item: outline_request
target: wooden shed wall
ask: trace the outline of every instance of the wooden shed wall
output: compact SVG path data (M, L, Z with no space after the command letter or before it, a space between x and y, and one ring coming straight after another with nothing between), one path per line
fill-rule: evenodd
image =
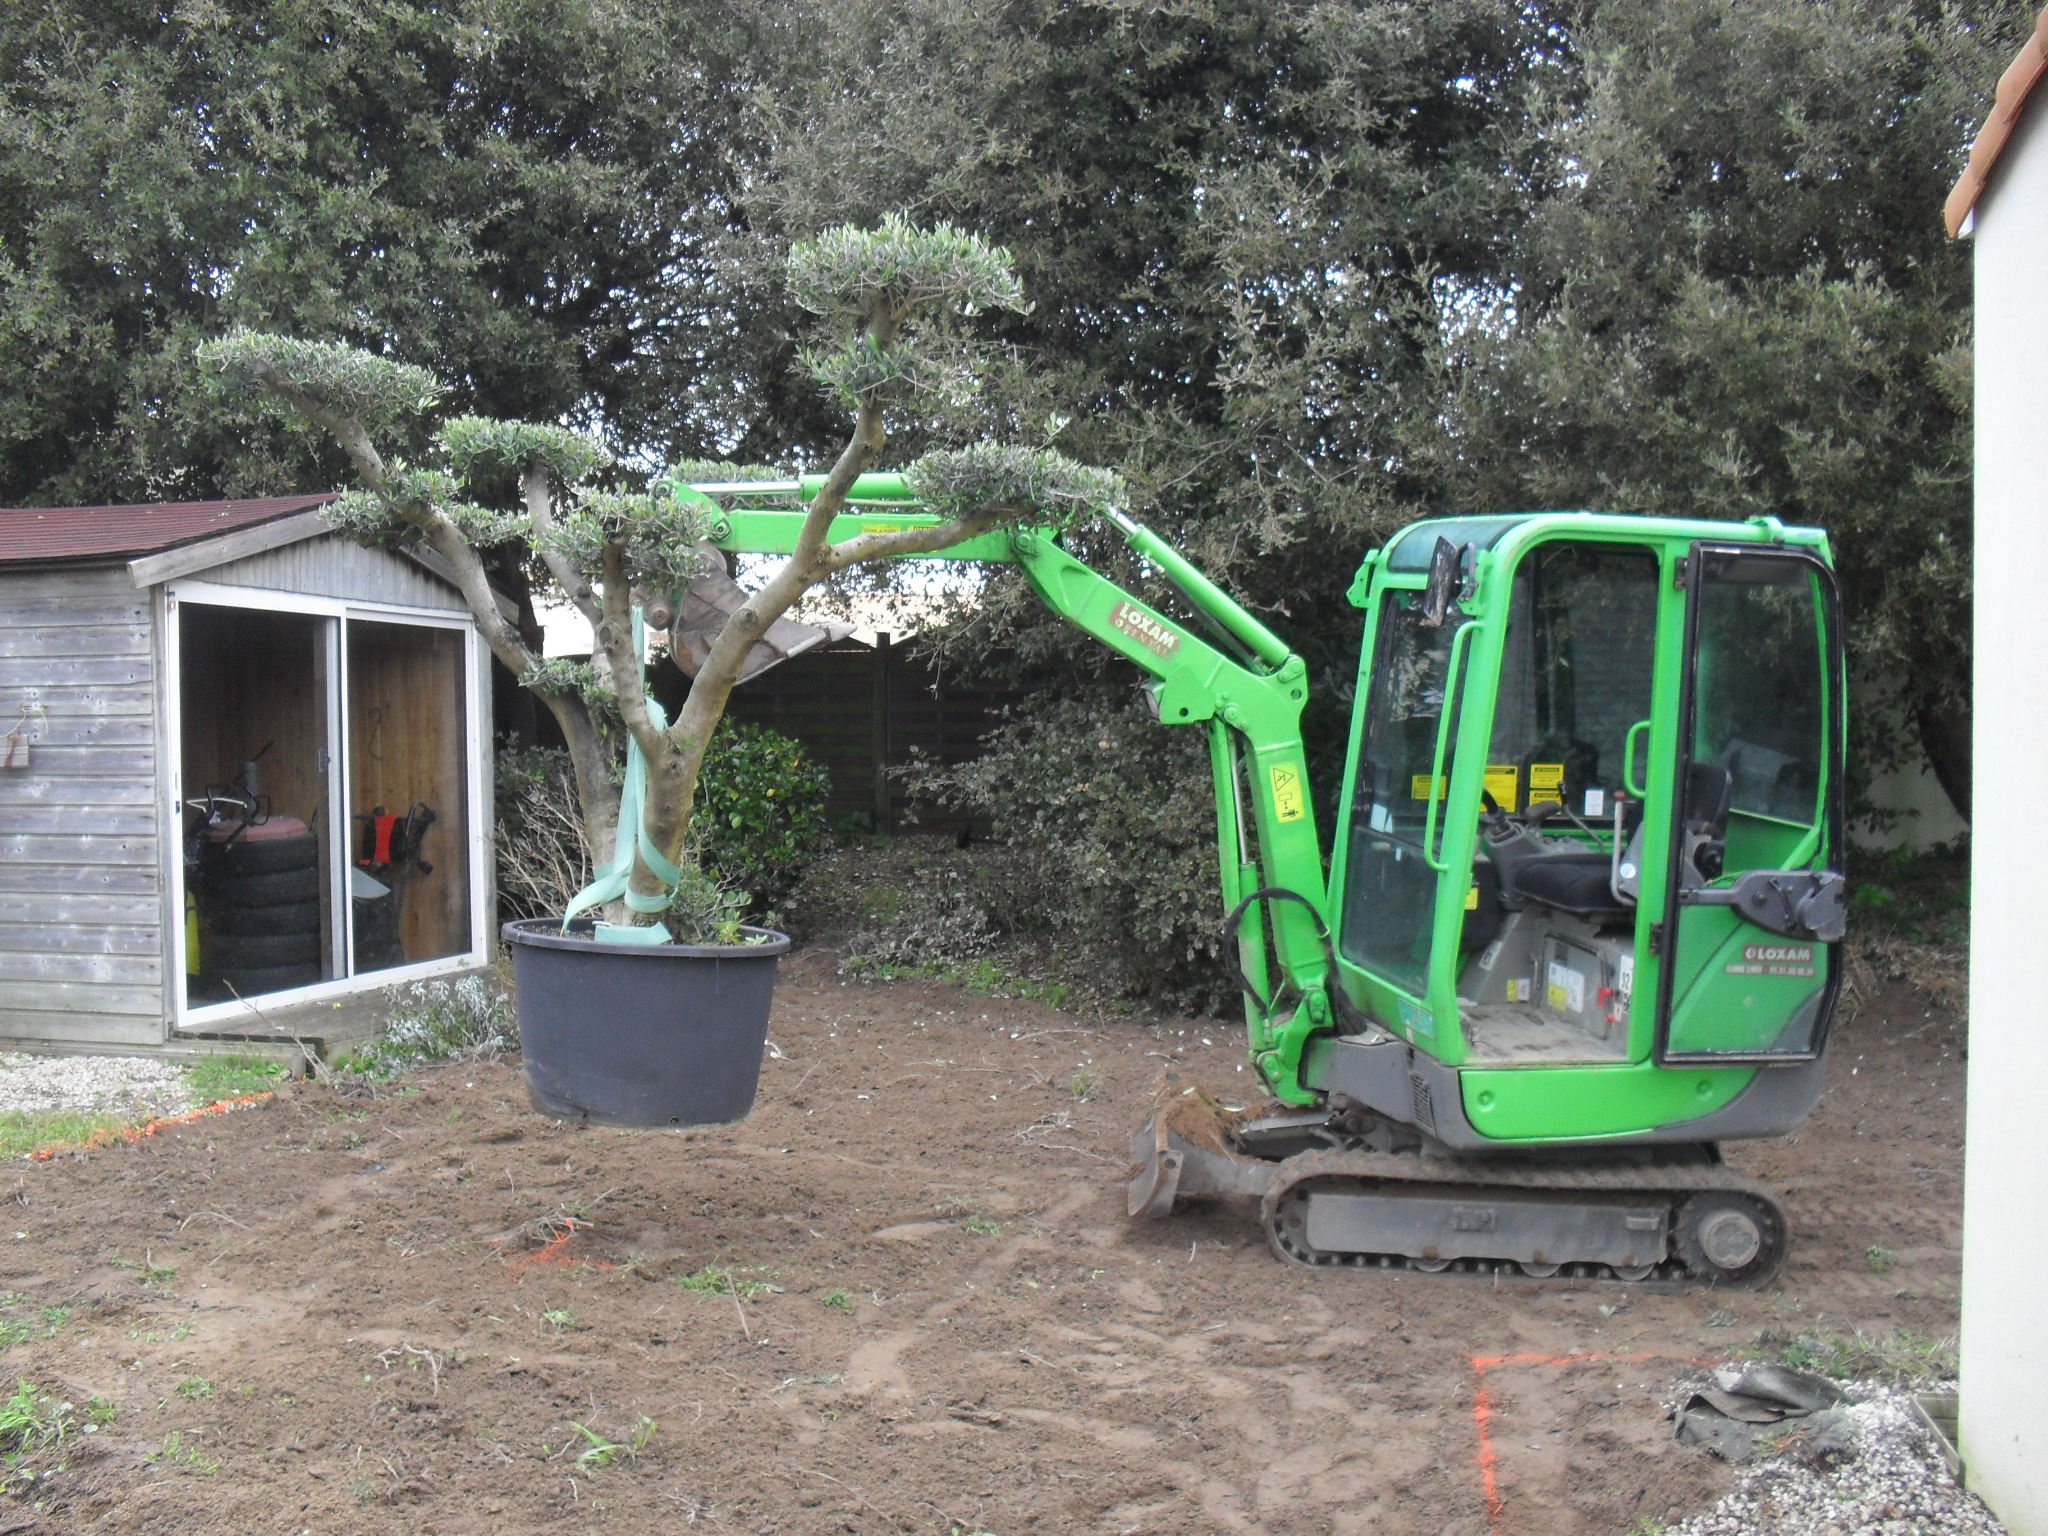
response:
M193 573L191 579L213 583L457 613L468 611L459 593L405 556L365 547L337 534L309 539Z
M159 813L159 653L151 617L151 593L135 590L124 567L0 575L0 735L11 729L29 689L38 692L45 722L28 770L0 771L0 1035L12 1040L121 1045L158 1044L164 1039L164 900Z

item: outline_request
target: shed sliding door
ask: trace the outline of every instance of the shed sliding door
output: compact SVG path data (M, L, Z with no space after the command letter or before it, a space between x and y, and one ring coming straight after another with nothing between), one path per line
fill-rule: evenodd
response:
M346 619L348 796L352 833L351 897L354 971L360 973L466 954L471 944L465 635L462 630L361 619Z
M347 973L333 895L341 861L330 810L332 682L336 620L318 615L187 603L181 614L179 656L186 1005L192 1007L290 990L337 978Z

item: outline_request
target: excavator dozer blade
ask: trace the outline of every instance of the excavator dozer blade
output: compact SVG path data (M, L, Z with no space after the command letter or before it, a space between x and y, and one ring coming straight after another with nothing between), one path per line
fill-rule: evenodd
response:
M1227 1133L1228 1122L1209 1099L1192 1097L1163 1101L1132 1138L1127 1203L1128 1216L1164 1217L1171 1214L1177 1197L1208 1195L1263 1196L1273 1177L1275 1164L1242 1156L1231 1149Z

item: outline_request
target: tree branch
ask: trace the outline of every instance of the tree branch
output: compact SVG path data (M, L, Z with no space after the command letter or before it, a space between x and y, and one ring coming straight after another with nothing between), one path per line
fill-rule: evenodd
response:
M602 618L600 599L590 584L560 553L549 546L547 536L553 529L553 497L547 468L538 464L529 464L521 470L521 493L531 520L531 541L546 567L572 604L595 628Z
M1004 509L967 519L956 519L936 526L902 530L892 533L864 534L830 547L826 554L826 570L831 574L865 561L941 551L966 541L1021 515L1030 508Z

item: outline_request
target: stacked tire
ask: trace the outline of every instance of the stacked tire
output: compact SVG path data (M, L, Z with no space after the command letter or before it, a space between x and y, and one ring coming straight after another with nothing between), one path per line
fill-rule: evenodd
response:
M245 829L231 841L203 841L200 852L202 887L201 977L222 992L245 997L307 985L323 978L318 837L294 818L277 817L259 827Z

